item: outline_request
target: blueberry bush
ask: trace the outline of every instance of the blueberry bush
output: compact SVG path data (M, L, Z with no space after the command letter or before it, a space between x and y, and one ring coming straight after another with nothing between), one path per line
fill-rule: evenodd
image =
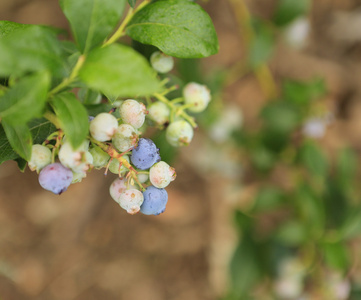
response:
M0 21L0 150L0 164L8 160L15 160L22 172L28 164L30 169L39 173L39 183L45 189L56 194L64 193L70 185L81 181L94 168L117 174L118 178L110 186L110 196L131 215L139 212L156 215L164 212L168 197L165 189L176 176L175 170L161 158L158 147L151 139L143 137L148 126L165 132L165 138L172 147L187 146L191 141L197 124L192 114L204 111L211 98L208 88L197 83L175 84L175 79L166 74L174 68L174 58L203 58L218 52L217 36L210 17L199 5L191 1L177 0L140 1L130 0L60 0L60 6L68 21L71 29L71 38L62 30L46 26L22 24L8 21ZM178 96L172 98L171 93L176 91Z
M280 47L292 48L294 52L301 52L305 49L310 33L311 0L275 0L274 9L268 18L262 18L251 13L245 1L229 0L240 34L246 56L239 63L216 74L208 81L215 97L201 120L203 127L207 128L209 145L203 147L201 151L217 148L215 167L227 178L228 191L241 190L234 202L234 218L237 240L229 265L229 282L227 290L221 298L225 300L252 299L360 299L359 256L356 252L359 247L359 236L361 231L360 190L357 183L358 159L355 149L346 144L332 151L323 145L324 137L336 118L336 112L326 100L330 88L322 77L314 76L306 80L294 79L275 75L270 66L273 55ZM256 79L262 92L262 100L256 122L242 126L242 112L238 107L222 101L222 91L252 76ZM230 167L226 173L224 169L227 164L240 166L234 170ZM232 157L230 164L224 157Z

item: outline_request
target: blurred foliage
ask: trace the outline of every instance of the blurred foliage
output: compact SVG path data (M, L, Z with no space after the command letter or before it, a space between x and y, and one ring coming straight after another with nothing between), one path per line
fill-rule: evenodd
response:
M229 0L239 24L247 55L243 70L238 72L239 78L253 73L262 87L276 86L277 94L267 93L267 89L263 89L266 101L259 114L259 125L255 128L234 128L225 143L234 145L241 156L246 182L257 188L250 204L234 212L234 223L238 233L238 242L230 262L230 279L229 288L222 300L279 299L348 299L335 294L336 289L343 289L351 299L361 299L361 287L352 282L350 274L353 264L352 244L361 233L361 192L357 185L358 159L354 150L346 147L335 153L328 153L320 141L331 119L324 100L328 92L323 78L315 78L304 81L282 78L274 79L267 65L285 29L297 18L307 16L311 7L311 0L278 0L271 20L263 20L250 14L244 2ZM222 110L221 91L227 84L235 82L234 78L228 82L224 71L218 71L208 76L207 82L216 98L202 118L206 128L212 128L212 123L217 124ZM183 70L182 75L185 80L202 80L191 76L200 74L194 70L196 64L191 64L189 74Z

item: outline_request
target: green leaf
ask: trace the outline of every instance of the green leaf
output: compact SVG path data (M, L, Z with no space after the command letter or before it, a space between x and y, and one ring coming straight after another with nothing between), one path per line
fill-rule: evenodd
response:
M258 212L268 211L280 206L284 201L284 194L282 190L276 187L272 186L267 186L269 187L265 187L261 188L257 195L254 206L253 211Z
M326 89L324 80L316 78L308 82L302 82L290 80L286 80L283 84L282 89L282 93L285 100L296 104L302 106L309 105L310 101L316 98L320 97L326 93Z
M13 126L9 124L3 120L2 123L6 136L11 146L16 152L19 156L28 161L30 160L31 156L32 138L31 133L27 125L23 124L18 124L20 125Z
M50 75L46 72L42 72L40 73L36 73L23 78L7 91L0 99L0 117L9 124L17 125L24 124L33 118L40 117L45 105L50 84Z
M260 245L256 244L252 238L249 233L245 233L241 240L237 246L235 251L231 260L230 268L231 282L231 292L236 298L234 299L246 299L243 297L247 296L253 287L262 275L261 262L259 258L258 251Z
M160 90L160 83L156 76L156 74L144 57L129 47L121 45L112 45L104 48L96 49L89 54L79 74L80 78L91 88L99 91L105 94L123 97L145 96L150 95Z
M325 257L325 260L328 266L334 269L342 271L346 271L349 265L350 261L350 255L346 245L340 242L336 243L326 243L323 245L323 249Z
M124 10L125 4L125 0L61 0L60 3L62 9L70 24L74 38L78 45L82 53L86 53L94 47L100 45L106 38L113 31L120 19Z
M306 242L309 238L308 233L308 231L304 223L298 221L292 220L287 222L283 222L276 235L276 238L284 244L288 246L299 246Z
M114 109L113 105L104 103L100 103L102 104L85 105L85 107L89 116L93 116L94 117L99 114L105 112L109 112L113 107Z
M32 119L28 124L28 128L30 129L34 144L38 143L42 143L51 133L55 131L55 126L46 119ZM14 151L9 142L6 136L3 126L2 127L0 123L0 164L8 160L14 160L19 159L19 155Z
M248 54L248 62L251 68L256 68L260 66L260 65L264 64L268 61L272 54L274 49L275 44L275 40L272 32L269 26L260 20L254 18L254 28L255 34L250 44Z
M62 46L56 36L55 30L40 26L32 25L19 29L0 39L0 76L7 77L11 75L19 76L27 72L45 70L50 70L55 77L63 77L65 73L64 64L64 55Z
M261 116L265 123L266 130L270 130L283 133L285 132L287 133L295 129L299 122L300 117L297 111L290 105L286 103L282 102L274 102L265 107L261 113Z
M296 18L303 15L307 14L308 11L310 7L310 0L279 0L273 18L274 23L279 26L284 26L288 24Z
M102 95L98 92L96 92L86 88L80 88L78 92L78 97L81 102L85 105L100 104L100 103L102 99Z
M270 171L273 167L276 161L276 159L273 153L264 147L260 146L262 147L257 147L252 151L251 156L251 160L253 164L258 170L262 172L266 172Z
M1 20L0 23L0 39L9 35L19 30L23 29L27 27L33 26L34 25L24 24L18 23L5 20Z
M175 0L161 0L149 4L135 14L127 27L126 32L130 37L144 44L149 44L155 46L168 55L181 58L195 58L206 57L217 53L219 48L217 36L212 21L206 12L197 4L189 1Z
M137 0L128 0L129 5L133 8L135 7L136 1Z
M18 158L14 160L17 162L18 167L21 172L24 172L27 165L27 161L21 158Z
M327 158L321 148L312 143L306 143L303 148L301 153L302 159L303 162L308 169L311 173L317 176L324 177L327 175L329 168L329 164Z
M341 228L340 231L340 235L341 235L343 239L348 240L356 237L360 235L361 233L361 210L360 208L352 210L349 214L345 222Z
M87 112L85 108L79 101L74 94L69 92L65 92L57 95L52 99L50 103L54 110L56 115L59 119L60 125L64 132L66 136L75 150L80 145L86 138L89 132L89 125L88 116Z
M344 188L352 190L356 173L358 168L358 163L356 155L353 150L349 149L343 149L338 153L336 165L337 165L337 172L335 172L335 176L338 183Z
M297 207L299 211L300 217L303 223L308 229L308 239L319 239L322 235L324 231L325 225L325 220L328 216L325 211L322 196L318 195L309 186L301 185L296 193L295 198L297 202Z

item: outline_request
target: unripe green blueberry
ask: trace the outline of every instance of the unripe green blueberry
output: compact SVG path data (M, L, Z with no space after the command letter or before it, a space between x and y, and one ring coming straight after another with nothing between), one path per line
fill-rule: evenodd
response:
M121 175L127 171L127 168L124 166L122 165L120 168L120 164L119 160L113 158L109 165L109 171L114 174L118 174ZM122 156L128 163L130 160L128 155L124 155Z
M166 162L162 161L160 161L152 166L150 169L149 174L149 178L152 185L158 188L164 188L169 185L171 181L175 180L176 176L175 169L169 166Z
M169 108L166 104L159 101L153 103L148 107L149 115L148 113L149 118L159 125L162 125L168 122L169 122L170 113L170 109Z
M143 174L141 173L137 175L137 177L140 183L144 183L148 181L149 177L149 175L147 174Z
M52 154L50 149L45 146L39 144L36 144L32 145L31 159L28 163L30 170L38 172L43 168L51 163Z
M106 166L110 158L110 156L98 146L93 146L89 151L93 158L93 166L98 169Z
M183 120L179 120L172 123L167 127L166 132L166 138L170 145L175 146L173 147L184 146L188 146L191 141L193 137L194 132L192 127L187 121Z
M204 111L208 105L211 99L210 92L208 88L204 85L199 84L197 83L191 82L186 85L183 90L183 94L184 100L186 104L190 104L194 105L189 108L188 109L192 112L198 113Z
M122 124L120 125L119 125L112 139L112 143L115 148L119 151L124 152L136 146L138 142L139 137L135 129L131 125L127 124Z
M128 99L123 102L119 108L119 113L123 122L132 126L135 128L140 128L143 124L145 120L146 108L144 104L132 99Z
M72 184L77 183L82 181L82 179L86 177L87 173L84 171L80 172L72 172L73 176L72 182L71 182Z
M90 123L90 128L89 126L90 133L93 138L98 141L103 142L110 140L114 134L118 126L118 122L116 118L112 115L108 113L99 113Z
M172 57L160 52L161 51L154 51L150 57L150 62L153 69L160 73L166 73L172 70L174 66L174 62L173 57Z

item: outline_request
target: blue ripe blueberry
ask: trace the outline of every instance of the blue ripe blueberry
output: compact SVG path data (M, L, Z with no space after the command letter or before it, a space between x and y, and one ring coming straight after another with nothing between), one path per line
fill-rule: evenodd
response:
M159 150L156 146L152 140L145 138L140 138L138 144L136 148L132 150L131 159L132 164L136 167L141 170L146 170L153 166L153 164L160 161L161 159L159 154Z
M160 189L153 186L150 186L145 189L147 190L143 192L144 199L143 203L140 208L140 212L146 215L158 215L164 212L165 210L168 199L168 195L165 189Z
M67 190L68 187L71 183L73 179L73 174L71 170L65 167L59 163L54 163L48 165L42 169L39 175L39 182L42 187L47 190L59 195L63 192Z

